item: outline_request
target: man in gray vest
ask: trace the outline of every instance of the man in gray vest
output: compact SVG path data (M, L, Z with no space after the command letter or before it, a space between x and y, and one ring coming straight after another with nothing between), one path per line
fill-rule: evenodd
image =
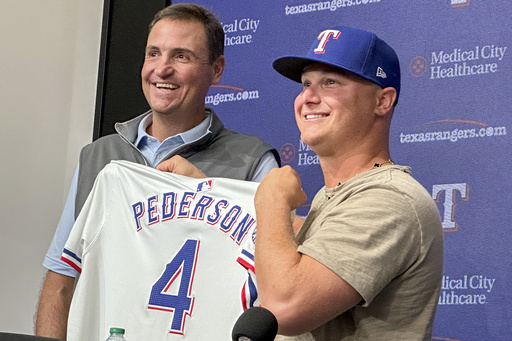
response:
M40 296L36 320L36 335L65 339L68 314L76 275L76 271L61 261L60 256L75 219L82 207L91 189L97 174L112 160L127 160L154 167L167 160L166 169L182 174L189 170L175 168L173 160L179 159L178 165L194 165L188 168L209 176L258 181L273 168L278 167L279 157L275 149L258 138L240 134L227 130L213 111L205 107L205 98L210 85L219 82L225 66L223 54L224 42L224 33L221 25L212 13L200 6L189 4L175 4L167 7L158 13L151 23L141 75L143 91L151 110L129 121L116 124L117 133L99 139L83 148L80 155L79 166L76 172L60 222L43 264L48 270Z

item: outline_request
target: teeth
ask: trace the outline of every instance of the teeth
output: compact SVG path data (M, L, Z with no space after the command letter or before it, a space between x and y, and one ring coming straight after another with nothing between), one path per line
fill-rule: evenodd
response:
M170 84L162 83L156 83L156 87L159 88L173 89L177 89L178 87L178 86Z
M319 114L308 114L310 115L305 115L306 120L319 118L326 117L329 115Z

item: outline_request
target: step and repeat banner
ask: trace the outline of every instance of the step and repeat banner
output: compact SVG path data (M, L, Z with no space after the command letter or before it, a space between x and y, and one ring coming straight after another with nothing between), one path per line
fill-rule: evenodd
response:
M300 175L309 200L298 212L304 216L315 193L324 183L316 154L302 142L294 120L293 101L302 86L279 75L271 66L273 59L285 55L306 53L319 31L337 25L344 25L373 31L397 50L401 63L402 85L400 100L395 112L391 135L392 158L397 163L411 166L414 176L431 194L438 206L445 233L445 268L433 340L512 340L512 221L512 126L512 2L508 0L353 0L283 0L237 1L197 0L217 14L224 27L227 66L221 82L210 89L206 104L215 110L229 129L260 136L279 150L284 165L291 165Z

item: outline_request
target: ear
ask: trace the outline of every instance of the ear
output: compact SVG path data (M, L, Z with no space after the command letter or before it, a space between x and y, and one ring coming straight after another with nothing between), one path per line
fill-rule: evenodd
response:
M225 67L225 59L223 55L221 55L217 60L213 62L213 73L212 84L215 84L219 82L221 78L223 71Z
M380 116L384 116L393 109L396 99L397 93L395 88L391 87L385 87L387 88L380 89L378 93L377 103L376 110L376 114Z

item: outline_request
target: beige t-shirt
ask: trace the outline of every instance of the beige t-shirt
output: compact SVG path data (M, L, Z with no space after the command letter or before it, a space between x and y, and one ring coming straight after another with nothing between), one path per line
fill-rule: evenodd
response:
M360 304L345 312L312 332L293 338L277 336L276 340L431 340L432 327L440 290L443 264L443 234L439 213L431 196L411 175L408 167L393 165L364 172L334 188L322 188L315 197L309 214L297 236L298 250L323 264L349 283L365 299Z

